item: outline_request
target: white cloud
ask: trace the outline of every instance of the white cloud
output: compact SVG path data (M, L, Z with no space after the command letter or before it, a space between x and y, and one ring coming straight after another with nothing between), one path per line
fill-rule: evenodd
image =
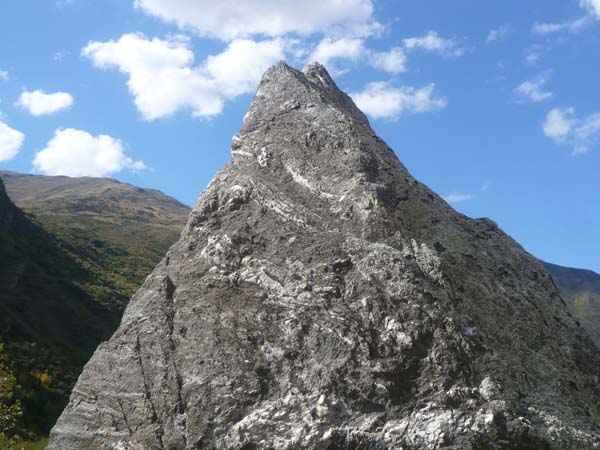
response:
M376 119L385 118L392 119L396 119L403 114L408 113L419 113L443 109L446 105L446 99L435 97L434 92L435 87L433 83L419 89L407 86L399 87L395 87L387 82L373 82L368 84L362 92L350 94L360 109L367 114Z
M598 141L600 137L600 113L595 113L580 121L574 131L575 141L574 154L585 153L589 150L590 146Z
M507 25L503 25L495 29L490 30L486 39L486 43L491 43L497 41L504 40L512 32L512 28Z
M69 6L75 4L77 0L57 0L56 2L56 6L60 8Z
M393 47L389 51L379 52L371 50L365 47L363 39L353 38L343 38L335 40L328 38L323 38L317 45L308 58L309 62L317 61L324 65L329 67L334 72L342 72L335 67L335 63L343 60L352 62L356 62L360 61L369 64L374 68L395 74L406 71L406 56L402 48L398 47Z
M73 105L74 101L73 97L69 93L63 92L58 92L50 94L46 94L43 90L30 91L22 92L16 104L26 110L32 115L37 116L47 115L68 109Z
M358 60L365 52L362 39L352 39L344 38L336 40L332 40L331 38L326 38L320 41L310 56L310 61L317 61L326 66L330 64L332 61L342 59L354 61Z
M122 141L107 135L94 136L87 132L75 129L57 130L54 136L47 144L45 148L36 154L33 164L36 171L46 175L84 176L101 177L127 169L135 171L146 169L144 163L140 161L134 161L124 154Z
M541 23L537 22L533 24L532 29L532 33L543 36L547 35L561 32L565 31L571 33L576 33L580 31L589 24L590 20L588 16L583 17L572 21L568 21L559 23Z
M526 62L531 65L535 65L539 62L543 55L547 50L543 45L535 44L525 49L524 54Z
M600 137L600 113L594 113L583 119L578 119L575 115L575 111L573 107L562 109L557 108L550 110L543 124L543 130L546 136L550 138L558 144L566 144L573 147L573 155L589 152L590 147L598 141Z
M8 71L4 70L0 70L0 80L4 81L8 81L9 77L9 75Z
M536 34L543 35L554 33L562 30L569 26L567 23L543 23L535 22L532 27L532 33Z
M547 82L547 76L541 76L531 80L526 81L521 84L515 89L515 93L522 98L527 99L533 102L541 102L546 100L552 98L553 94L552 92L542 90L544 86Z
M452 193L445 196L443 196L443 199L450 203L457 203L466 201L471 200L475 198L475 195L471 194Z
M14 158L19 152L25 139L25 135L21 132L10 127L6 124L0 121L0 162L5 162Z
M461 56L464 50L457 46L455 40L440 37L435 31L429 31L425 36L404 39L402 47L393 47L387 51L379 52L366 48L364 44L364 39L358 38L344 38L334 39L327 37L321 40L310 55L309 60L319 62L327 66L331 66L337 61L344 60L354 62L360 61L368 64L377 69L396 74L406 71L406 65L407 59L406 52L414 50L423 50L429 52L435 52L445 55ZM341 72L334 67L333 72Z
M203 0L134 0L135 7L168 22L174 22L182 29L192 29L201 35L215 37L228 41L257 35L262 36L276 37L291 33L303 35L313 34L365 36L381 28L373 17L373 5L371 0L305 0L300 4L295 0L231 0L225 1Z
M446 55L461 56L464 52L464 50L458 47L455 39L449 38L442 38L434 31L430 31L425 35L420 37L416 37L404 39L404 45L407 50L414 50L418 49L430 52L437 52Z
M221 113L226 99L232 99L239 95L252 92L264 71L275 62L284 57L285 41L281 39L267 40L258 42L242 39L232 41L224 52L207 57L202 65L193 67L194 55L189 46L189 40L179 35L162 40L158 38L148 39L143 34L125 34L118 41L98 42L90 42L82 51L82 55L91 59L96 67L104 69L116 68L128 76L128 87L138 109L147 121L171 115L181 109L189 109L195 117L210 117Z
M575 124L574 113L574 109L570 108L562 109L556 108L549 111L543 124L543 130L546 136L558 143L563 143L571 133Z
M257 42L243 39L231 42L226 50L219 54L208 57L200 70L205 71L209 78L215 82L219 91L224 92L227 97L231 98L246 93L253 92L265 70L275 62L284 58L285 41L278 39Z
M406 70L406 56L402 48L395 47L386 52L372 52L370 56L370 62L373 67L387 72L395 74L403 72Z
M69 52L64 50L62 50L54 53L52 60L59 63L62 63L69 54Z
M593 14L598 18L600 18L600 0L580 0L580 2L581 6L585 8Z

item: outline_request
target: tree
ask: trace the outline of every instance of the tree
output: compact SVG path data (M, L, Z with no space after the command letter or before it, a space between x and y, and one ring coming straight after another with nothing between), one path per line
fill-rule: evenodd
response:
M18 420L22 413L20 402L16 398L15 394L17 389L17 382L15 377L7 365L8 357L4 351L4 347L2 342L0 342L0 443L7 440L10 435L14 432Z

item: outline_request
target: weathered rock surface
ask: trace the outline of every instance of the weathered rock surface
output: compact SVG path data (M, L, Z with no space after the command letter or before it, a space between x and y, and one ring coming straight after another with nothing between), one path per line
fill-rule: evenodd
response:
M573 320L545 268L488 219L472 220L456 212L407 172L390 148L373 133L366 118L335 85L323 67L313 63L302 73L279 62L266 72L240 131L232 140L232 161L219 172L200 198L181 237L130 302L120 327L111 340L99 347L77 383L68 406L51 434L49 450L268 449L587 449L600 448L600 356L587 334Z

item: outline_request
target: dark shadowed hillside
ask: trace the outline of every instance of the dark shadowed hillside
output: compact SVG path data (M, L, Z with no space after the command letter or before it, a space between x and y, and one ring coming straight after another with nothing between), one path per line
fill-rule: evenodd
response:
M190 208L157 190L141 188L106 178L80 178L39 176L0 171L0 176L4 181L10 198L23 210L34 215L48 232L55 236L64 250L72 256L80 265L93 274L93 278L86 283L85 287L88 292L108 307L120 313L129 298L160 259L168 247L178 238L189 213Z
M42 432L48 428L65 403L71 386L84 363L100 340L108 338L120 318L95 300L81 285L91 281L93 274L87 271L70 255L38 224L13 205L6 195L3 185L0 180L0 338L5 342L11 368L16 372L17 379L22 388L21 399L24 404L25 415L21 427L29 431Z
M600 347L600 275L592 271L580 269L569 268L563 267L548 263L544 263L551 274L566 300L570 311L589 333L598 347Z
M46 433L66 403L72 386L83 366L100 341L107 339L115 330L127 301L169 247L177 238L187 219L189 208L156 190L143 189L109 179L34 176L0 171L0 176L7 188L0 191L0 337L5 343L10 365L16 372L25 409L21 427L25 432Z

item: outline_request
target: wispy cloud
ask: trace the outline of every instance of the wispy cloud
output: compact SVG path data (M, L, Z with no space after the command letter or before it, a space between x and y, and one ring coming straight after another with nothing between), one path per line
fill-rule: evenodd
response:
M586 153L600 138L600 113L594 113L582 119L576 118L574 107L566 108L555 108L549 111L542 125L544 134L558 144L570 145L573 149L572 154L574 155Z
M490 43L503 40L507 38L510 33L512 32L512 28L508 25L503 25L495 29L490 30L486 39L486 43Z
M533 34L544 36L561 32L578 33L588 25L591 21L590 16L584 16L584 17L571 21L557 23L539 22L534 23L531 30Z
M363 91L350 94L359 108L367 114L376 119L398 119L401 115L428 112L443 109L447 103L446 99L435 96L435 86L433 83L418 89L408 86L395 87L391 82L372 82L366 85Z
M437 53L443 56L461 56L465 50L459 47L455 38L445 38L440 36L434 31L430 31L424 36L404 38L402 45L393 46L388 51L377 51L370 49L366 46L364 38L350 38L344 37L336 39L325 37L316 45L308 57L308 61L317 61L330 67L334 73L342 74L346 71L337 67L337 62L361 63L392 74L406 72L407 54L418 50L433 53Z
M530 65L534 66L538 64L544 55L548 50L547 46L539 44L534 44L524 49L524 54L525 62Z
M434 31L430 31L421 37L413 37L404 39L404 46L408 51L413 50L422 50L430 52L436 52L443 55L456 56L460 56L464 54L464 49L458 46L456 39L452 38L444 38L438 35L438 33Z
M520 98L529 100L536 103L545 101L553 97L553 93L549 91L544 91L543 88L546 84L548 80L547 75L541 75L533 79L525 81L515 88L515 93Z
M69 52L65 51L58 51L56 52L55 52L52 58L54 62L62 63L64 60L69 54Z
M473 194L452 193L447 195L443 196L443 199L447 201L449 203L458 203L468 201L474 199L476 196Z
M356 63L361 62L383 71L394 74L400 73L406 71L406 55L402 47L392 47L389 51L378 52L367 48L363 39L355 38L351 39L345 38L334 40L330 38L323 38L316 46L310 54L308 58L308 62L317 61L324 65L328 66L333 73L341 74L345 70L338 69L336 63L342 61Z

